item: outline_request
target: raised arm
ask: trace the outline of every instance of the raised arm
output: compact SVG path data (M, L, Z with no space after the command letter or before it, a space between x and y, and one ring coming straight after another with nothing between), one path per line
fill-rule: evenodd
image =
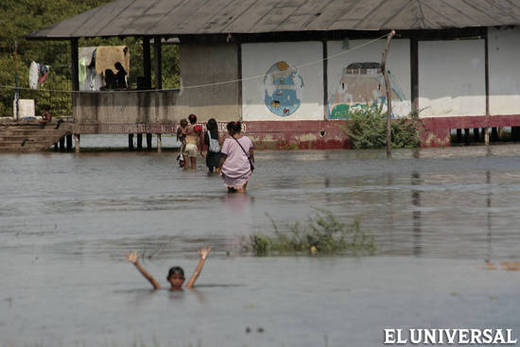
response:
M186 288L193 288L195 282L199 276L207 257L211 250L211 247L204 247L197 250L200 255L200 259L198 264L193 274L189 280L186 285Z
M138 257L136 252L131 252L126 255L126 258L129 262L133 263L140 273L151 283L154 288L154 290L161 289L161 285L144 269L138 261Z

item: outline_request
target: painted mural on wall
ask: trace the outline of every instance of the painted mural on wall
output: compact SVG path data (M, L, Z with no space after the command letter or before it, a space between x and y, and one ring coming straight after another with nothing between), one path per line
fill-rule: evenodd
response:
M268 70L264 78L264 91L265 95L264 100L266 106L270 111L276 115L283 117L291 115L300 107L302 98L302 92L304 84L303 79L296 68L283 61L279 61L272 65Z
M349 119L352 111L375 106L386 105L386 95L384 78L380 63L374 62L354 62L343 68L343 72L338 84L329 96L329 119ZM392 101L403 101L406 97L389 70L389 75L391 86L391 93Z

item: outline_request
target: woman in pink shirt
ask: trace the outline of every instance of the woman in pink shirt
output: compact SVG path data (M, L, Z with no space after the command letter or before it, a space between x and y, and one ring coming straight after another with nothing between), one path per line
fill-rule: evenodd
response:
M241 134L241 122L234 121L227 124L228 133L230 137L226 138L223 144L221 152L222 156L219 167L215 171L222 176L229 192L245 192L248 181L252 174L254 167L253 143L248 137Z

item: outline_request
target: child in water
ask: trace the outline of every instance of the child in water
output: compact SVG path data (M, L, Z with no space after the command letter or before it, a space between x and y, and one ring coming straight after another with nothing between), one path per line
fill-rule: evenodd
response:
M178 141L180 141L181 145L177 159L179 162L179 166L184 168L185 164L184 152L185 146L185 142L187 127L188 123L186 119L182 119L176 133Z
M219 138L218 125L215 119L211 118L208 121L206 126L207 130L204 135L204 142L208 148L206 156L206 166L208 167L209 173L213 173L214 169L218 167L220 162L221 154L220 152L221 146Z
M174 291L177 290L182 290L182 286L185 280L184 274L184 270L178 266L173 266L169 271L167 276L167 280L170 284L170 290ZM204 247L197 250L200 255L200 259L198 264L193 274L185 286L187 288L193 288L195 282L200 274L201 271L209 253L210 253L211 249L210 247ZM138 257L136 252L131 252L126 255L127 260L135 265L139 272L151 283L155 290L162 288L160 284L144 269L138 261Z
M202 157L202 139L201 141L202 127L197 124L197 116L194 114L189 114L188 119L189 123L186 129L186 133L184 154L186 162L185 169L191 168L192 169L196 169L196 165L197 153L199 152Z

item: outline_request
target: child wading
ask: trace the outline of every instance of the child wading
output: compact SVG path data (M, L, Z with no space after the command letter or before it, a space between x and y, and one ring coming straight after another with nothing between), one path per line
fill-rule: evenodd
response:
M186 119L182 119L180 122L180 126L177 130L177 140L181 142L181 146L179 150L179 153L177 157L177 161L179 161L179 166L184 168L185 164L185 160L184 155L185 144L186 132L188 123Z
M214 169L218 167L220 162L221 154L220 152L221 148L219 138L218 126L215 119L211 118L208 121L206 126L207 130L204 136L204 141L208 148L206 156L206 164L210 173L213 173Z
M184 274L184 270L178 266L173 266L169 271L167 276L167 280L170 284L170 290L182 290L182 286L185 280ZM197 250L200 255L200 259L198 264L193 274L185 286L187 288L193 288L195 282L200 274L201 271L209 253L210 253L211 249L210 247L204 247ZM155 280L153 276L148 273L141 265L138 261L138 257L136 252L127 253L126 257L129 262L133 263L138 270L152 285L155 290L162 288L160 284Z
M190 124L186 128L186 136L184 141L185 145L184 152L185 165L185 169L191 168L192 169L196 169L197 151L202 157L202 139L201 141L202 128L200 125L196 125L197 120L197 116L191 113L188 118Z

